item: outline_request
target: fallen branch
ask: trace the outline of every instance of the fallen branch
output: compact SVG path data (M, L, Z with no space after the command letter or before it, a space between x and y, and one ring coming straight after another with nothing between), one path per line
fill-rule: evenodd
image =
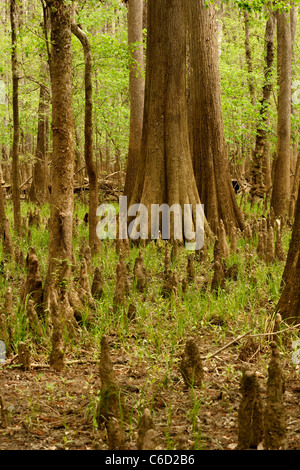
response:
M209 354L206 356L201 357L202 360L210 359L210 358L214 357L222 351L226 349L236 342L240 341L243 338L248 335L253 338L256 337L273 335L277 335L292 329L296 329L296 328L300 327L300 323L295 325L291 326L278 331L271 332L267 333L263 333L250 335L251 330L250 330L242 335L234 339L230 342L224 346L213 353Z
M213 353L209 354L201 359L206 360L204 359L209 359L215 356L222 351L226 349L236 342L240 340L246 336L250 334L251 330L249 330L249 331L232 340L232 341L227 344Z
M270 334L275 335L280 334L289 330L298 328L299 326L300 328L300 324L297 324L286 328L282 330L269 332L268 333L264 333L252 335L249 336L251 337L268 336L270 336Z
M98 360L90 360L86 359L88 360L73 360L67 361L66 360L65 365L84 364L96 364L100 361ZM21 364L13 364L13 363L17 358L18 360L18 355L15 355L13 359L9 360L2 364L0 365L5 366L14 367L16 368L21 367ZM48 368L46 369L50 368L50 364L37 363L31 363L31 369Z

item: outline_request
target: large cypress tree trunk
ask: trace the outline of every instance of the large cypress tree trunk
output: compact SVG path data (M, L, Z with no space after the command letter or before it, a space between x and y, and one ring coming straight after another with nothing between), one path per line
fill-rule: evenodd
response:
M131 204L144 204L151 214L151 204L160 204L165 203L169 205L178 204L184 209L184 204L191 204L194 210L200 202L193 171L188 132L186 93L186 35L184 5L181 0L151 0L148 4L148 13L146 65L145 100L141 150L141 157Z
M290 192L291 130L291 74L292 52L291 30L289 18L289 14L283 11L278 11L277 22L277 51L278 82L279 84L278 107L277 136L277 153L275 162L275 166L271 204L276 217L286 217L287 215Z
M52 168L51 213L50 219L49 250L48 285L54 282L64 288L65 282L70 274L69 265L72 259L73 250L72 241L73 211L73 179L74 165L73 142L73 120L72 97L71 42L71 13L70 6L62 0L53 0L48 2L51 13L51 57L50 66L51 70L52 104L52 127L53 137Z
M298 195L295 213L295 218L292 235L285 267L282 279L282 284L283 290L277 306L277 311L279 311L283 319L288 323L300 323L300 288L299 290L300 282L300 191Z
M199 1L187 0L185 3L187 16L189 37L190 77L190 139L197 185L201 201L204 206L206 217L213 231L217 232L220 218L224 222L227 234L232 223L243 231L244 221L236 200L232 185L224 132L221 101L220 76L218 58L218 42L214 8L211 4L206 8L204 0Z
M21 207L20 200L19 177L19 143L20 135L19 112L19 101L18 94L19 82L18 69L17 46L17 26L18 22L17 11L17 5L16 0L11 0L10 6L11 26L12 54L11 52L12 73L13 95L12 99L13 105L13 133L12 156L12 193L14 212L14 227L17 233L20 233L21 229Z
M130 118L130 126L127 167L124 191L124 193L130 201L133 191L136 174L138 167L142 133L144 100L144 78L143 74L144 68L143 37L142 31L143 27L143 0L130 0L127 2L128 8L128 44L131 52L129 70Z
M94 163L93 156L93 107L92 84L92 55L90 43L86 34L78 25L73 22L72 27L72 32L80 41L83 48L85 60L85 125L84 129L85 141L85 149L84 153L89 182L89 245L93 255L100 251L100 241L96 233L97 223L97 215L96 215L98 204L98 182L95 161Z

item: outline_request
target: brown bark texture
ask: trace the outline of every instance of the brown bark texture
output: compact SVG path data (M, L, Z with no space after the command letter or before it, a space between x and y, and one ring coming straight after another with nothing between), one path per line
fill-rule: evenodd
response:
M68 266L72 260L73 249L72 242L73 208L73 179L74 165L73 142L73 120L72 97L71 52L71 20L70 7L62 0L49 1L51 13L51 64L52 110L52 128L53 136L52 171L51 211L50 220L48 280L50 284L54 281L57 283L62 282L68 277Z
M189 144L186 97L186 35L184 5L181 0L153 0L148 5L147 50L144 115L140 162L131 204L143 204L148 208L149 219L151 212L151 204L179 204L183 210L185 204L191 204L195 216L196 203L200 205L200 201L194 176ZM171 220L171 239L174 232L173 222Z
M300 192L298 192L297 204L296 204L294 225L285 267L282 279L282 285L283 289L276 309L287 323L294 323L292 322L300 323L300 260Z
M266 170L270 171L268 158L269 156L268 141L267 143L268 133L267 129L268 121L268 113L272 87L271 79L272 73L272 68L274 57L274 38L276 22L275 14L270 13L270 15L266 23L265 36L265 51L264 82L260 104L259 119L256 132L256 139L252 159L252 178L251 193L252 197L263 197L266 187L268 183Z
M133 192L135 179L139 161L143 121L144 95L145 82L143 74L144 70L143 33L143 0L130 0L127 2L128 8L128 43L130 50L129 83L130 105L130 128L126 176L124 189L124 193L130 201Z
M293 4L290 13L292 44L292 91L295 91L293 84L293 80L297 80L296 69L296 64L297 58L295 41L296 37L297 27L297 19L298 15L299 7ZM296 172L297 170L297 163L299 144L299 136L298 129L292 129L292 138L291 165L291 177L290 184L292 193L291 198L293 197L295 182L296 182L296 188L299 180L299 175L297 182L296 180L297 176ZM295 118L298 113L292 96L292 114ZM292 203L291 199L290 204L289 214L292 210L295 205L295 199ZM290 215L289 216L289 220L291 220Z
M5 196L2 185L1 183L3 178L2 173L2 168L0 164L0 236L2 239L4 232L4 220L6 219L5 202Z
M274 213L276 217L286 217L287 213L290 194L290 170L291 148L291 74L292 52L291 30L288 12L278 11L277 20L277 57L278 79L279 90L278 99L277 141L277 152L276 159L274 163L275 167L271 203Z
M291 193L289 208L289 222L293 220L294 219L295 211L296 200L299 189L300 179L300 152L297 157L297 161L295 170L293 183Z
M204 206L205 214L212 229L216 234L219 224L219 219L223 220L228 234L232 223L238 228L244 230L244 221L233 190L225 139L221 103L220 75L218 57L218 41L214 7L210 4L207 8L203 0L198 2L190 1L185 2L187 16L189 36L190 84L189 115L190 123L190 140L196 180L201 202Z
M47 177L48 172L47 165L48 135L49 128L48 124L49 116L49 104L50 96L49 91L45 85L41 83L40 88L39 104L38 113L38 119L37 140L35 157L36 159L33 170L32 181L29 193L29 199L33 202L41 204L45 203L47 195L48 180Z
M13 133L12 156L12 195L14 211L14 227L17 233L20 233L21 229L21 213L20 200L19 177L19 146L20 134L19 111L19 100L18 96L19 82L18 68L17 45L17 26L18 22L17 13L17 4L16 0L11 0L10 6L11 26L12 31L11 32L12 50L11 55L13 96L12 95L13 111Z
M244 14L245 36L245 51L246 61L248 72L248 84L250 95L251 104L254 106L256 101L255 96L255 89L254 82L252 74L253 74L253 70L252 57L250 45L250 30L249 23L250 19L248 11L245 11Z
M84 153L89 182L89 245L94 255L100 250L100 241L96 233L97 223L97 215L96 215L98 204L98 184L96 166L93 157L93 104L92 81L92 53L90 43L87 35L78 25L73 22L72 25L72 33L78 38L82 45L84 53L85 63L85 123L84 127L85 143L85 148Z

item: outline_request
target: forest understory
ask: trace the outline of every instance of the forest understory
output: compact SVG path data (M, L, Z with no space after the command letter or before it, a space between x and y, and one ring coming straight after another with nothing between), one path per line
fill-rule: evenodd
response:
M38 336L28 316L28 305L22 305L21 294L28 272L25 259L30 247L34 247L39 264L41 278L44 283L47 268L48 206L37 209L30 203L22 202L23 236L18 247L18 257L3 263L1 277L2 311L10 314L7 329L11 344L5 362L0 365L0 450L106 450L117 449L134 450L139 447L141 417L146 409L151 413L151 450L238 450L239 414L242 398L241 379L246 369L254 372L259 386L263 410L267 405L268 370L272 354L272 344L276 341L280 367L284 378L283 409L285 424L285 449L300 450L299 387L299 366L294 342L299 339L299 328L275 320L275 309L280 293L280 283L285 262L274 257L266 261L258 250L258 221L264 218L263 205L256 204L252 207L244 200L239 200L249 227L248 234L239 234L235 243L227 238L226 242L229 252L224 259L224 277L215 285L214 258L214 243L207 245L193 258L180 244L175 251L171 244L150 242L146 245L130 244L129 250L123 253L127 274L128 288L121 302L116 305L116 270L120 257L114 240L102 241L100 253L91 260L87 254L88 227L84 220L86 207L76 195L74 219L74 259L73 274L75 286L81 286L82 266L86 266L91 287L96 269L101 273L101 294L87 300L74 332L64 328L64 366L59 373L49 366L52 327L47 314L39 321L40 331ZM114 379L123 407L115 435L108 430L107 421L99 419L98 409L101 399L101 348L104 338L108 344ZM201 361L201 383L187 384L182 373L182 360L187 342L192 340ZM145 277L142 284L134 267L140 252L143 259ZM291 230L286 226L282 232L282 248L287 253ZM179 275L168 290L166 271ZM18 346L21 342L30 357L25 360ZM264 449L263 438L257 449ZM117 436L122 433L121 443Z

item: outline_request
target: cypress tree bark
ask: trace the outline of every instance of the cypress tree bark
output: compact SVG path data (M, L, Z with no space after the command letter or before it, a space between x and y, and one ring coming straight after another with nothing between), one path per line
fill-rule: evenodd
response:
M271 202L271 206L276 217L287 217L288 206L290 195L290 179L291 141L291 74L292 52L292 42L290 22L288 13L282 11L278 11L277 20L277 56L278 78L279 87L278 104L277 137L277 152L276 159L274 163L275 167L273 182L273 188Z
M215 11L213 5L205 6L204 0L199 1L187 0L185 4L188 24L189 40L189 57L191 70L190 75L190 140L196 180L200 198L205 210L206 217L212 229L216 233L219 226L219 220L222 219L228 234L232 224L238 228L244 230L244 223L242 213L238 206L232 186L231 177L225 139L221 103L220 76L218 58L218 45L217 30L215 18Z
M267 176L265 169L270 169L267 160L268 151L267 134L267 129L269 105L272 88L271 78L274 55L274 39L276 20L274 13L271 13L266 23L265 36L265 51L266 53L264 71L264 83L262 93L262 97L260 101L260 110L259 121L257 126L255 146L252 158L252 177L251 192L252 198L259 198L263 196L266 188Z
M71 60L71 10L69 5L62 0L49 0L48 4L51 12L51 53L50 70L52 93L52 127L53 137L52 168L52 180L49 246L49 259L47 285L56 284L63 290L70 274L70 265L73 253L72 237L73 217L73 182L74 164L73 141L72 77Z
M130 116L130 128L127 167L124 192L130 201L132 194L140 156L140 150L142 134L144 99L144 79L143 75L144 67L143 38L142 30L143 28L143 0L130 0L127 2L128 8L128 42L131 53L129 71Z
M292 235L285 267L282 278L282 293L276 309L287 323L300 323L300 288L299 290L300 282L300 191L298 195L295 212L295 218Z
M141 156L135 186L131 200L131 204L144 204L151 215L151 204L179 204L183 210L185 204L191 204L195 215L196 204L201 204L194 176L189 143L186 94L186 31L184 5L181 0L152 0L148 4L148 13L146 65L145 100L142 140L141 147ZM206 225L207 234L210 230Z

